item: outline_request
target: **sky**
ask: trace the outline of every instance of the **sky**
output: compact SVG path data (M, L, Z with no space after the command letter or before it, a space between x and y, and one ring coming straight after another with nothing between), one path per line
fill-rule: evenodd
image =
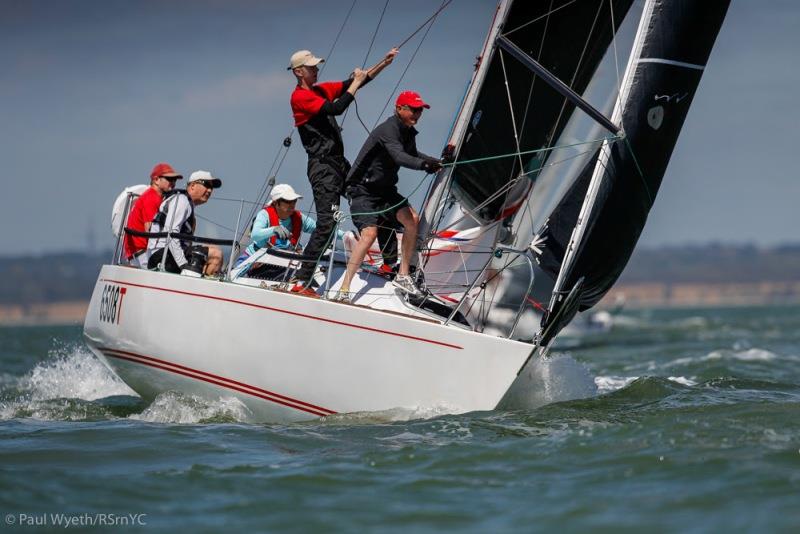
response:
M210 170L225 183L212 202L197 211L214 223L203 222L199 233L226 238L236 223L240 199L255 201L283 140L293 130L288 100L295 81L287 69L289 55L301 48L328 57L321 79L342 79L363 63L385 2L359 0L331 56L327 56L353 1L167 0L155 1L87 0L0 0L0 224L0 256L114 246L109 224L113 200L124 187L147 182L151 167L165 160L186 176L198 169ZM750 243L766 246L798 241L800 188L796 160L800 110L794 101L800 85L800 70L794 67L800 46L800 4L791 0L733 0L639 245L648 246L709 243ZM440 15L403 76L423 32L404 46L395 62L358 94L358 111L369 128L389 111L380 113L396 88L418 90L432 106L420 119L418 145L422 151L437 155L443 146L497 4L491 0L454 0ZM367 61L369 66L415 30L440 4L429 0L390 0ZM308 210L311 192L305 174L306 157L297 136L277 176L306 195L299 208ZM351 109L344 123L345 153L352 162L367 134ZM409 194L422 175L404 173L400 191Z

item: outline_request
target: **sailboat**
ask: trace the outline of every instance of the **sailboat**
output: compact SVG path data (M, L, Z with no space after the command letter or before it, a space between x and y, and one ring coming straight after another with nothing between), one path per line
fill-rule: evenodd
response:
M344 250L334 250L319 263L320 299L288 293L286 281L250 279L243 270L229 269L222 279L199 278L133 268L115 261L101 269L86 317L83 334L91 350L145 400L170 390L212 399L235 396L247 408L252 420L274 422L301 421L335 414L442 405L453 413L495 409L531 360L545 357L555 338L577 313L597 304L625 267L645 223L729 4L727 0L646 0L641 8L631 0L502 1L498 6L445 148L452 162L434 176L422 206L416 270L423 298L396 293L385 279L365 270L351 285L352 304L330 300L341 280ZM502 298L502 279L514 269L528 276L526 299L535 287L549 296L538 331L528 339L515 339L514 333L525 305L525 298L500 330L485 330ZM619 71L618 35L626 26L635 30L624 73ZM590 103L603 78L612 80L613 96L604 106ZM291 267L292 258L275 259Z

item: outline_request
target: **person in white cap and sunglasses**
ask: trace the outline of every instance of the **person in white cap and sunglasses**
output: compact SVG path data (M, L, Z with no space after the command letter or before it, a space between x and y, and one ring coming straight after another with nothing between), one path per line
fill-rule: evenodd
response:
M152 222L150 232L155 233L166 232L190 235L194 234L196 223L194 211L195 207L207 203L213 190L221 187L222 181L207 171L199 170L191 174L185 190L176 190L164 199ZM149 252L148 268L152 270L159 269L162 262L163 254L168 254L163 266L166 272L181 273L189 264L194 255L203 259L201 272L195 274L215 275L220 271L223 260L222 250L212 245L204 246L192 244L189 240L162 237L158 238L150 237L147 248Z
M311 234L316 228L317 224L315 220L296 209L297 202L301 197L289 184L278 184L271 191L270 200L256 216L251 229L251 243L236 261L236 267L266 245L274 248L302 252L299 240L302 233ZM343 238L344 233L340 230L337 237Z
M355 68L349 80L317 83L318 66L325 59L314 56L309 50L301 50L292 55L288 69L292 71L298 83L291 97L291 106L296 127L309 158L307 172L312 188L317 214L317 227L310 237L306 250L307 256L319 256L330 240L335 223L334 214L339 210L340 198L344 190L344 182L351 166L345 157L341 131L334 117L342 114L353 101L357 90L376 76L393 61L399 50L393 47L381 61L367 70ZM292 290L310 295L314 292L308 285L314 273L315 266L314 262L305 262L296 277L298 283Z

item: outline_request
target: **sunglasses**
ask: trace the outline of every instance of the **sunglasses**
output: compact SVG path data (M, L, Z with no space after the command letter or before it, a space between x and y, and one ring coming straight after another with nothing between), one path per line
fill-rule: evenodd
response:
M166 180L171 183L175 183L178 179L177 177L173 177L161 176L159 177L165 180Z
M410 111L415 114L419 113L423 113L422 112L424 108L422 107L414 107L407 105L403 106Z
M196 183L204 186L205 188L213 190L213 185L211 182L204 180L197 180L191 183Z

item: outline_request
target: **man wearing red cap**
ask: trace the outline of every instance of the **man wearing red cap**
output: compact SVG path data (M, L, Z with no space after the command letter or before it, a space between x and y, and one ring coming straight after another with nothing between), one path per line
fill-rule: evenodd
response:
M163 162L155 165L150 175L151 185L134 203L129 214L126 226L134 230L145 232L149 231L154 217L158 211L165 193L173 190L177 180L183 177L168 164ZM127 260L132 264L147 269L148 258L147 250L148 238L144 237L133 236L126 233L124 239L124 250Z
M305 252L306 256L319 257L328 243L335 225L334 214L339 210L340 198L344 188L344 180L351 166L344 156L344 151L340 128L334 117L342 114L352 102L358 89L373 78L392 62L399 50L393 49L386 54L385 58L367 71L356 68L351 79L343 81L317 83L318 66L324 59L316 57L308 50L301 50L292 55L289 66L297 80L297 85L291 96L291 106L296 126L309 159L307 170L317 212L317 225L309 240ZM310 294L311 290L306 285L312 278L316 265L306 261L295 277L299 282L293 290Z
M350 202L350 210L355 224L359 229L361 237L352 252L338 298L349 302L349 289L351 280L360 266L367 251L377 235L379 226L393 226L398 222L403 225L402 255L398 274L393 283L399 290L416 295L420 293L409 274L409 267L416 245L418 215L397 189L399 167L404 167L433 173L441 169L441 161L417 151L415 138L418 132L414 127L425 108L430 108L415 91L404 91L396 99L395 113L372 131L358 155L348 176L346 195Z

